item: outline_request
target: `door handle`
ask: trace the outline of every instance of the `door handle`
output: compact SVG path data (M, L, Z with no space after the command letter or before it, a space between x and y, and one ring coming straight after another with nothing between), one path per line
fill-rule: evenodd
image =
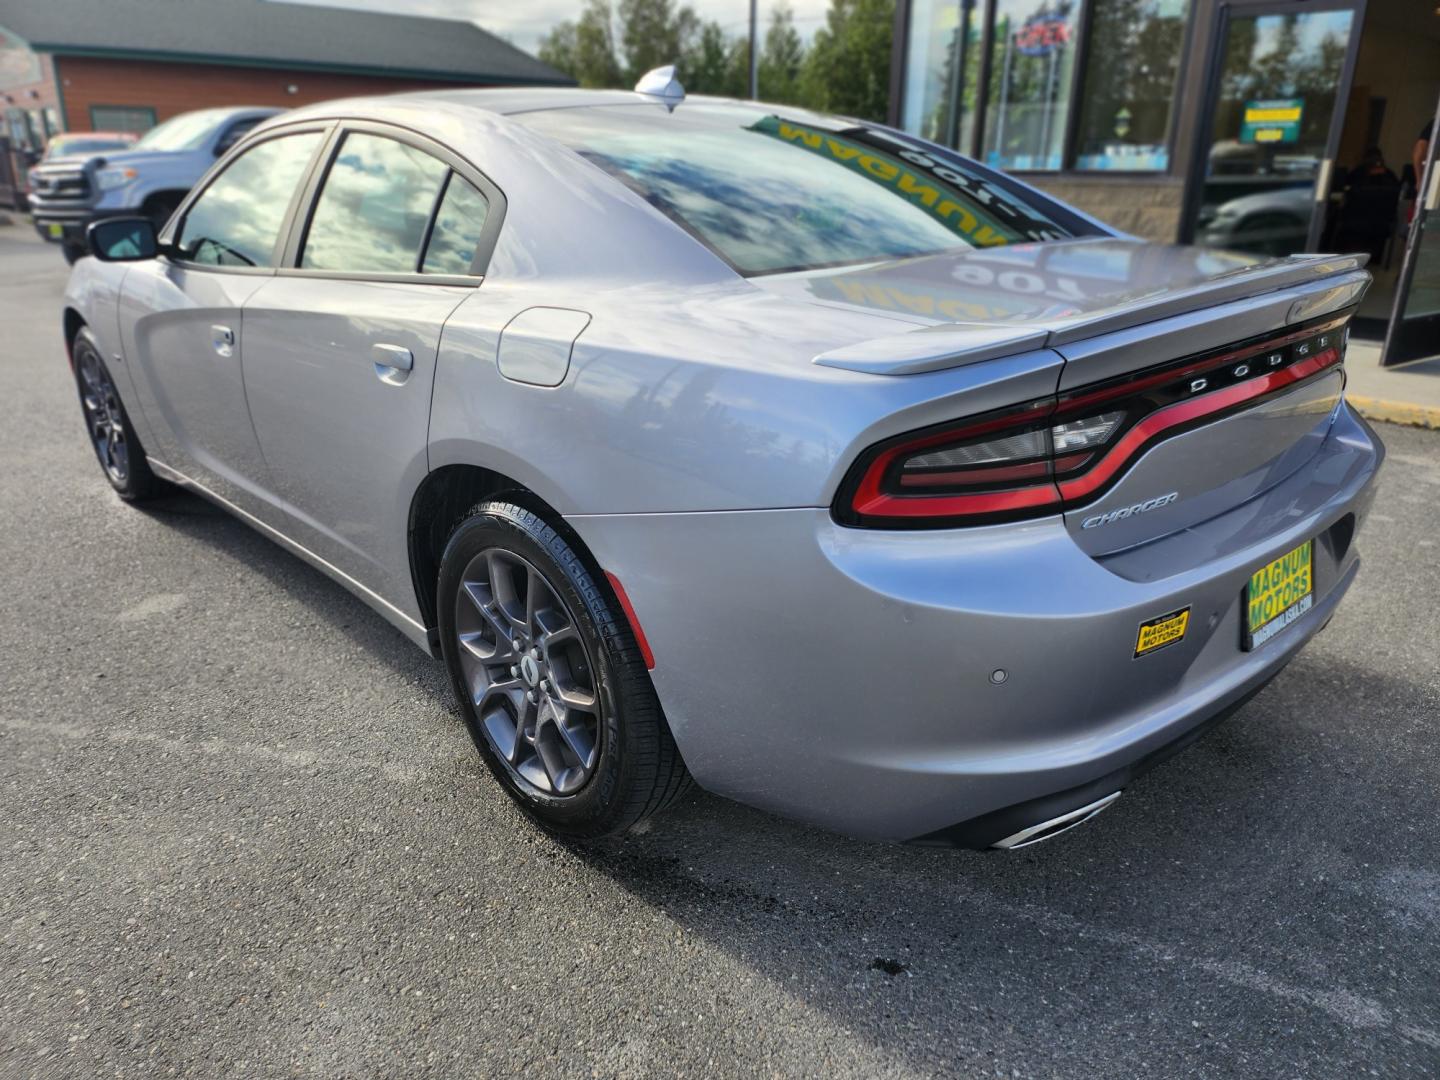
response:
M212 345L216 353L222 357L229 357L233 356L235 341L234 330L227 326L217 324L211 326Z
M413 356L410 350L399 346L377 343L372 346L371 355L377 377L389 385L402 385L413 368Z

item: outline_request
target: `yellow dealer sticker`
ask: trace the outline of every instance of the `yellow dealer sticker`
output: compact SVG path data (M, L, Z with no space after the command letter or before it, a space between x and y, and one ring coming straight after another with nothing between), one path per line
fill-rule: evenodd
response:
M1247 584L1245 596L1246 619L1244 647L1248 650L1259 647L1313 607L1313 540L1307 542L1255 571Z
M1147 621L1140 625L1135 648L1134 657L1139 657L1176 643L1183 639L1187 630L1191 609L1188 607Z

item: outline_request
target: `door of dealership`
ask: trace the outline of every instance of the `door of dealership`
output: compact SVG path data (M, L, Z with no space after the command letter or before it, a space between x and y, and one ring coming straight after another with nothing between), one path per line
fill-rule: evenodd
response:
M1430 134L1421 163L1417 194L1406 238L1406 244L1382 354L1382 365L1393 367L1440 355L1440 140L1435 137L1440 128L1440 100L1428 129Z
M1286 3L1237 3L1220 5L1201 129L1201 152L1195 155L1188 210L1194 240L1210 246L1277 256L1318 249L1326 227L1326 207L1359 40L1360 2L1343 0L1329 6L1293 0Z
M1423 183L1413 160L1417 137L1434 112L1440 85L1440 16L1403 0L1223 0L1214 7L1202 107L1187 185L1182 237L1189 242L1279 256L1303 252L1364 252L1376 281L1353 326L1357 335L1384 342L1387 366L1440 355L1440 218L1432 208L1438 195L1434 171Z

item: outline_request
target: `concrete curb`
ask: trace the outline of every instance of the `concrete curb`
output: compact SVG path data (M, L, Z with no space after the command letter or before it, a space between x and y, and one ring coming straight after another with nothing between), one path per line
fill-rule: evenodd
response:
M1440 407L1387 400L1358 395L1347 394L1345 399L1367 419L1435 430L1440 430Z

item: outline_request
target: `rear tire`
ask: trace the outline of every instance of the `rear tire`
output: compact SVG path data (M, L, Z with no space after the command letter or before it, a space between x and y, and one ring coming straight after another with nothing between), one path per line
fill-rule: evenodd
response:
M588 839L621 832L670 804L688 787L689 777L669 730L634 635L613 597L562 535L536 513L510 502L496 501L478 504L452 533L442 558L437 591L438 620L443 654L472 739L488 767L515 802L541 826L559 835Z
M81 327L72 345L72 363L82 410L91 444L107 480L122 499L134 502L148 500L164 493L169 486L154 474L150 467L142 444L132 425L98 344L88 329Z

